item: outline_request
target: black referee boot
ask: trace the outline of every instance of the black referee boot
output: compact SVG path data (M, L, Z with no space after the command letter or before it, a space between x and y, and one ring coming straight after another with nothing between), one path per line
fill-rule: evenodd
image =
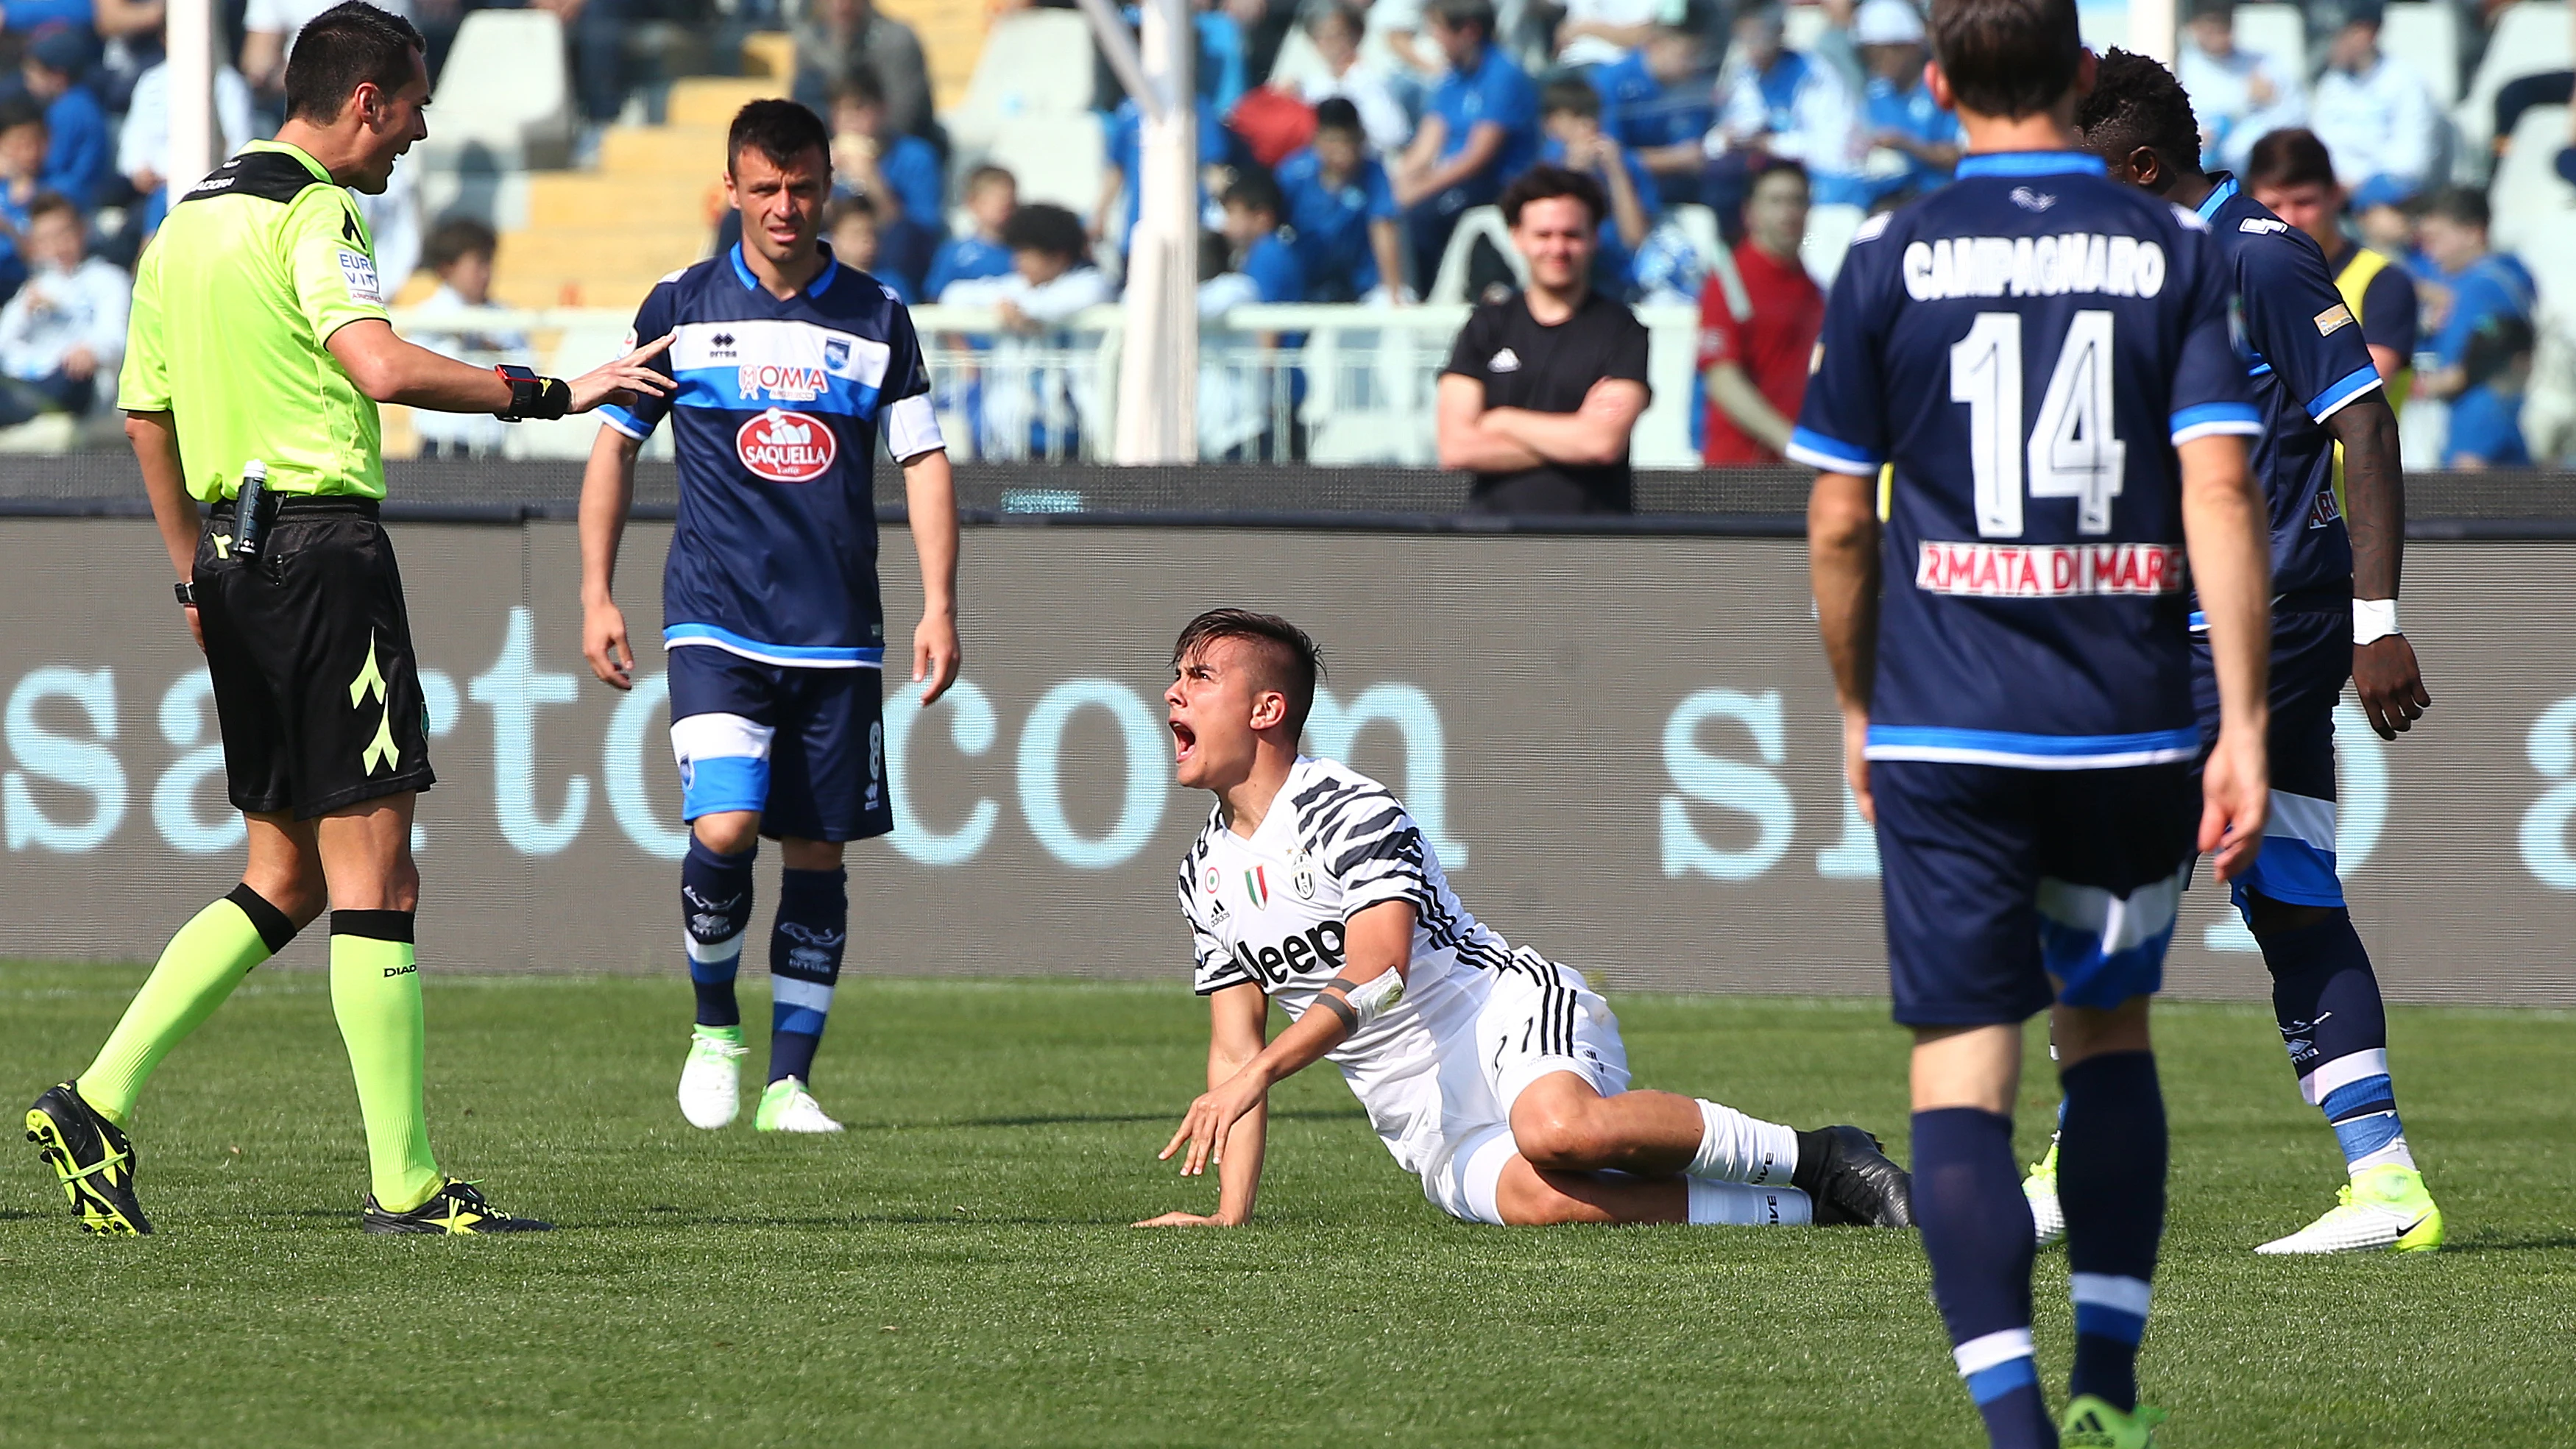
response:
M71 1206L86 1232L107 1236L149 1235L153 1230L132 1189L136 1155L125 1134L81 1098L74 1083L66 1082L44 1092L31 1106L25 1116L26 1138L38 1145L41 1157L54 1169Z

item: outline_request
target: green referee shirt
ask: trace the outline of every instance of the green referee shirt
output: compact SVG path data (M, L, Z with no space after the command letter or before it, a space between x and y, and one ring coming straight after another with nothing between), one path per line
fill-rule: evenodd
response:
M245 460L262 460L272 492L382 498L385 493L379 412L324 345L333 332L354 320L386 318L369 233L351 197L312 156L291 145L257 140L175 204L139 262L118 406L126 412L173 414L187 487L207 502L234 495Z

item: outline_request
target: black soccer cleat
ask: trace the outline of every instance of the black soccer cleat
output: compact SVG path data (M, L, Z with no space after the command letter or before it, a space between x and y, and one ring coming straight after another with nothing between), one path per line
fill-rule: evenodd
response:
M81 1098L74 1083L66 1082L47 1090L31 1106L25 1116L26 1138L38 1145L41 1157L54 1169L73 1211L87 1232L107 1236L149 1235L153 1230L132 1189L137 1156L124 1133Z
M552 1230L552 1223L512 1215L490 1205L473 1183L448 1178L437 1192L419 1207L401 1214L384 1210L370 1193L362 1209L362 1229L369 1234L416 1234L471 1235Z
M1861 1225L1894 1228L1914 1228L1910 1174L1885 1156L1877 1137L1856 1126L1839 1125L1797 1133L1799 1158L1791 1183L1808 1194L1812 1203L1812 1221L1818 1225Z

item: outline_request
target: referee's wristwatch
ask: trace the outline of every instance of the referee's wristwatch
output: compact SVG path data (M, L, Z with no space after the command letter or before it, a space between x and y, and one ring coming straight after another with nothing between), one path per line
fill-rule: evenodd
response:
M184 580L173 583L177 602L183 607L190 608L196 607L198 602L194 593L193 582Z
M560 379L542 376L523 366L503 364L493 370L511 386L511 401L508 408L495 414L501 421L514 422L531 419L553 420L563 418L570 409L571 395L568 384Z

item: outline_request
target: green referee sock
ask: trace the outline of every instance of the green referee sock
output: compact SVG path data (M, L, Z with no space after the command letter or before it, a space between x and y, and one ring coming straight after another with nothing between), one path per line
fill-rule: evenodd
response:
M413 941L414 914L408 911L335 909L331 917L331 983L334 1010L352 1065L369 1147L372 1192L379 1206L396 1214L424 1204L444 1181L430 1150L425 1121L424 1015Z
M202 910L170 940L153 971L90 1066L76 1081L82 1100L122 1128L127 1126L146 1082L164 1056L220 1007L248 972L283 948L298 932L294 922L245 883Z

